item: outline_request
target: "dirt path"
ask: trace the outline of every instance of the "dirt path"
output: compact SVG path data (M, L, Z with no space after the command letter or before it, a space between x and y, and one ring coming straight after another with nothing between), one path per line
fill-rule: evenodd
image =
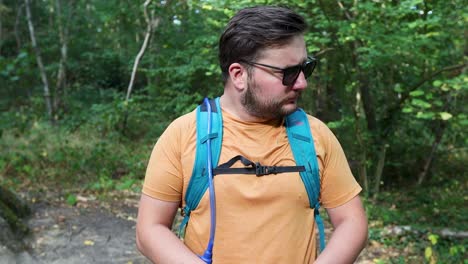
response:
M0 264L10 264L48 263L59 264L64 263L69 264L80 263L120 263L125 264L136 263L150 263L137 250L135 244L135 223L137 208L138 194L126 193L118 193L106 201L99 200L91 196L83 197L78 195L78 203L72 207L59 198L38 199L32 206L33 215L28 222L33 234L21 243L14 240L10 233L11 240L5 241L0 241ZM374 263L373 259L389 252L379 252L379 248L371 245L362 253L357 263ZM0 222L0 230L7 230L5 223Z
M33 216L29 219L28 223L33 233L21 243L16 241L0 241L0 263L58 263L65 263L69 264L78 263L149 263L137 250L135 244L135 221L137 209L137 196L128 194L119 197L115 197L108 202L99 201L93 197L78 197L78 203L73 207L68 205L59 199L47 199L49 203L42 200L33 203ZM0 229L4 229L0 223Z

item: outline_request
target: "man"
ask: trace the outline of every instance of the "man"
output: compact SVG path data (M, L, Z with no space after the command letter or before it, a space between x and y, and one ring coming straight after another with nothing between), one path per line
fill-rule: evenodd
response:
M341 146L330 130L320 120L308 115L320 170L321 189L320 200L327 212L334 227L334 231L324 250L317 256L314 215L298 172L281 173L260 177L233 174L213 177L216 189L216 232L213 251L213 263L353 263L367 241L367 220L358 194L361 190L352 175ZM219 164L224 163L239 154L253 161L272 166L296 166L283 123L285 116L295 111L300 94L307 86L306 78L312 73L311 60L308 56L303 35L306 28L305 19L288 9L279 7L256 7L240 10L230 21L220 39L219 48L219 58L224 80L224 93L220 99L223 121L223 139ZM139 209L137 225L137 246L142 253L155 263L205 263L197 256L202 255L208 241L210 230L210 212L208 191L203 197L198 207L191 214L184 241L179 240L170 229L179 206L184 205L184 198L194 165L196 142L196 124L195 111L174 120L159 139L152 153L147 170Z

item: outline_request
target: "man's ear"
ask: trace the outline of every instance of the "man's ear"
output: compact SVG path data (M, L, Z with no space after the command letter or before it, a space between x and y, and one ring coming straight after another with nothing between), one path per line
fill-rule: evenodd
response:
M229 67L228 71L230 76L231 81L236 90L242 91L246 88L247 84L248 74L247 70L244 66L239 63L232 63Z

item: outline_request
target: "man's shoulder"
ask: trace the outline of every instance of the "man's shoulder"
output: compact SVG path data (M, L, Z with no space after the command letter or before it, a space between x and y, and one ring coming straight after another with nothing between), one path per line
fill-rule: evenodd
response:
M187 131L191 128L195 127L196 123L196 108L195 110L180 116L172 121L168 128L174 129L178 129L183 131Z
M311 130L312 135L316 144L323 145L328 145L329 142L334 140L336 137L334 133L327 124L318 118L309 114L307 114L307 116Z
M187 143L187 141L190 141L195 134L196 128L196 113L193 111L178 117L169 124L161 135L158 140L158 144L163 144L160 142L172 142L168 144L176 145Z
M318 118L309 114L306 114L308 119L309 124L313 133L315 131L322 133L327 133L331 132L330 128L327 125L327 124Z

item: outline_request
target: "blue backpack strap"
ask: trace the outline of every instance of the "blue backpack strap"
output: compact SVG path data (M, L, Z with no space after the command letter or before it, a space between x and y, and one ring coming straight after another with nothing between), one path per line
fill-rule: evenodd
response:
M301 165L305 166L306 170L300 173L301 178L305 186L308 195L310 206L314 211L316 223L318 227L320 239L320 252L325 248L325 237L323 221L319 213L320 204L319 200L320 192L320 180L319 169L314 144L313 138L306 113L301 109L299 109L286 117L286 129L290 145L297 165Z
M186 204L182 212L184 218L179 228L179 237L184 237L185 229L189 219L191 211L198 207L199 202L206 191L208 187L208 175L206 159L207 157L207 139L211 138L212 163L214 167L218 164L221 151L222 141L222 129L223 127L221 110L218 97L210 100L212 112L211 121L212 133L208 136L207 131L208 113L204 104L198 105L196 112L196 130L197 134L196 143L196 152L194 165L191 178L186 192L185 199Z

